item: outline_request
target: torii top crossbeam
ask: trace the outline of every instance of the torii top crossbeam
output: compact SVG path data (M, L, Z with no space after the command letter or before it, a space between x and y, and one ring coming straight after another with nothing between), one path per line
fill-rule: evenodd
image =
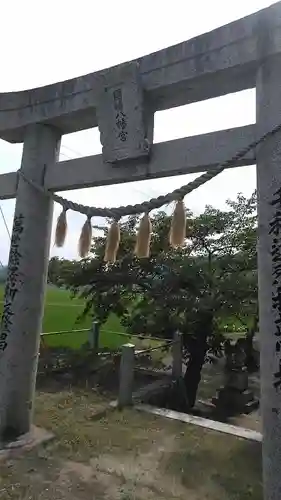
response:
M281 24L280 3L269 8L187 41L127 63L81 77L32 90L0 94L0 138L12 142L23 142L27 125L38 123L48 124L58 128L62 135L99 125L107 154L61 162L60 169L50 164L45 173L45 188L52 190L64 190L137 180L152 178L205 170L230 157L254 138L255 130L253 126L243 127L179 140L155 146L148 170L145 158L148 153L141 143L146 136L150 145L153 141L153 116L155 111L215 97L255 87L256 70L261 60L268 55L277 55L281 50L280 36ZM102 103L101 95L105 86L117 89L119 84L130 93L124 107L130 108L130 99L139 103L138 116L130 110L129 131L134 138L133 143L123 151L121 158L138 157L139 162L128 171L121 162L118 171L108 167L105 156L114 161L119 145L115 143L110 146L107 140L111 132L107 130L108 123L112 121L112 110L108 109L107 103ZM0 199L11 198L16 195L17 177L13 172L0 177ZM255 163L255 153L250 153L244 161L243 165ZM264 26L269 21L271 28L269 36ZM207 161L202 160L207 149L210 153ZM136 122L140 123L136 135ZM242 165L238 162L232 166ZM111 153L114 147L115 155ZM132 120L136 121L131 127ZM172 163L171 156L175 159Z
M281 400L280 396L281 378L281 229L281 145L280 134L268 134L281 123L281 1L268 8L188 41L118 66L82 77L33 90L0 94L0 138L12 142L24 142L21 167L22 177L14 173L0 175L0 199L16 197L16 205L3 316L0 334L0 438L12 430L16 436L30 429L33 398L50 241L53 202L46 192L122 182L207 170L232 157L238 151L265 134L267 139L241 161L234 161L229 167L257 163L258 197L258 236L260 340L261 352L261 400L263 419L263 451L264 495L266 500L281 500ZM153 118L155 111L215 97L250 88L256 88L257 121L254 125L153 145ZM99 127L104 154L57 163L61 135L97 126ZM24 176L40 187L41 191L25 181Z
M126 68L129 74L131 65L137 64L140 78L140 85L146 94L152 112L216 97L254 87L256 70L262 58L281 53L281 14L280 1L270 7L190 40L112 68L40 88L12 93L0 94L0 137L11 142L23 142L25 127L32 123L47 123L58 127L62 134L70 133L97 126L97 115L96 110L98 106L101 81L109 76L116 82L126 78ZM261 48L261 36L264 30L265 22L270 22L270 40L266 35L266 44Z

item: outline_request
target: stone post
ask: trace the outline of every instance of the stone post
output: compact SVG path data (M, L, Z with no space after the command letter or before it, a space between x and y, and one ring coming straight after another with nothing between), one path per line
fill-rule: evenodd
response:
M20 177L18 187L11 243L0 337L0 440L7 439L13 439L29 431L31 425L41 328L44 305L44 295L47 276L49 251L52 222L53 204L52 200L32 187ZM27 127L24 143L21 167L24 174L38 184L43 184L46 166L55 162L59 151L60 135L57 130L49 126L40 124Z
M173 340L172 349L172 376L175 380L182 377L182 362L183 364L182 357L182 334L179 332L175 332Z
M133 344L128 343L122 346L122 353L120 366L119 379L118 407L122 408L126 406L130 406L132 403L133 383L134 379L135 348Z
M93 349L97 354L99 351L99 335L100 331L99 324L97 321L94 321L90 330L89 331L89 342L91 349Z
M264 500L280 500L281 496L281 133L279 132L257 148L257 179L258 201L258 269L259 291L259 324L261 369L261 402L263 445L263 472ZM281 56L265 58L258 69L256 86L257 138L281 122Z

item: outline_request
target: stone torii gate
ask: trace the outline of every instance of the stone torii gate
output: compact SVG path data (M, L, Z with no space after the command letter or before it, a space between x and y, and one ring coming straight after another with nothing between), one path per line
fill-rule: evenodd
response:
M45 87L26 91L0 94L0 138L13 143L24 142L21 171L24 176L43 188L41 192L25 181L22 175L14 172L0 175L0 199L16 198L16 205L10 253L4 312L0 336L0 432L2 436L10 430L16 435L28 432L31 424L34 387L42 319L52 220L53 202L43 191L60 191L205 171L215 168L281 123L281 1L268 8L188 41L141 58L109 69ZM233 167L257 164L259 287L261 366L261 401L263 425L263 467L265 500L281 500L281 404L280 400L281 368L281 243L281 138L280 132L271 135L259 146L247 154L243 160L234 160L229 166ZM156 111L220 96L250 88L256 88L256 124L175 140L153 145L153 118ZM58 162L61 135L97 126L100 130L103 153L99 155Z

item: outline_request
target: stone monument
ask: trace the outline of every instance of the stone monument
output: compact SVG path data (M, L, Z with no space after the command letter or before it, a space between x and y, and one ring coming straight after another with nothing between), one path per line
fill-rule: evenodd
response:
M249 388L249 382L247 368L245 365L246 357L244 339L238 339L235 343L228 340L225 343L225 351L226 361L224 369L224 385L217 391L217 396L212 399L212 401L219 413L223 413L226 417L237 413L249 413L258 407L258 401L254 396L253 392Z

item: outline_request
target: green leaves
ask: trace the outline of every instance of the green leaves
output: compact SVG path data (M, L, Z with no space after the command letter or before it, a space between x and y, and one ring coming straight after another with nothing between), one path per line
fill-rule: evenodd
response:
M116 263L108 266L104 264L103 259L107 228L103 229L104 234L93 240L92 249L92 258L80 262L54 261L50 263L49 275L57 282L62 282L74 292L85 299L85 314L91 314L102 323L106 321L111 312L117 314L126 328L133 333L148 334L171 338L175 329L179 329L186 335L195 334L202 323L202 317L207 314L211 323L209 330L210 343L216 351L225 323L229 317L249 317L256 313L257 302L256 241L256 192L248 199L239 194L236 200L227 202L227 209L222 211L208 205L199 217L187 212L188 226L190 230L185 247L175 251L170 248L168 240L170 217L164 212L159 212L152 217L151 258L138 260L133 255L138 217L130 217L120 222L121 240Z

